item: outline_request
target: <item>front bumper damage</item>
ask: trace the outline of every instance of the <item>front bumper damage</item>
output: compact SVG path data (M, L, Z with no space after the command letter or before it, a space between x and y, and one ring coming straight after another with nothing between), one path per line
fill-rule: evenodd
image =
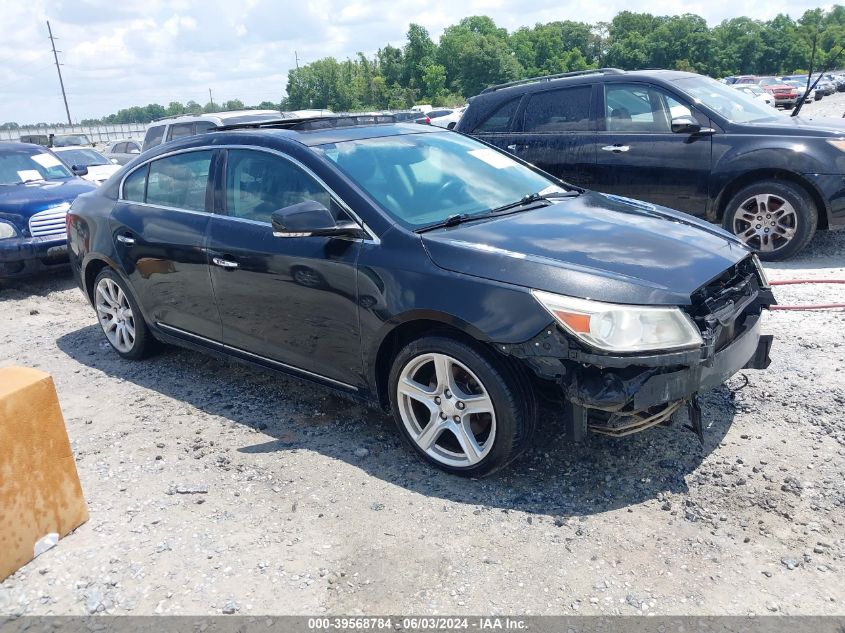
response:
M498 346L499 350L521 360L546 384L553 384L565 405L566 420L573 438L578 440L587 430L607 435L623 436L661 424L668 424L677 412L687 410L694 430L701 436L702 428L697 398L699 392L716 387L743 368L762 369L768 367L772 336L761 334L761 311L776 303L769 289L761 287L759 278L749 265L740 265L723 280L697 291L690 314L700 327L704 344L700 349L645 355L615 355L600 354L583 348L558 327L550 326L532 340L520 345Z

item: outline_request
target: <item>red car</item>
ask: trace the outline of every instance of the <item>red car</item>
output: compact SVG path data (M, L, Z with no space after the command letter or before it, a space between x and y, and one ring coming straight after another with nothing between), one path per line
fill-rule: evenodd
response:
M793 86L781 82L771 77L761 79L758 83L765 91L772 95L775 101L775 107L791 108L795 106L799 98L800 94L799 90Z

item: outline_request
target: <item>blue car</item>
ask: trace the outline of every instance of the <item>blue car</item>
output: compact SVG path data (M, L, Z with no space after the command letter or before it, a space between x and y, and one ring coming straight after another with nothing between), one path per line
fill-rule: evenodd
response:
M37 272L67 265L66 214L71 204L79 195L96 189L96 185L77 176L51 152L38 145L18 143L2 143L0 147L0 279L30 275Z

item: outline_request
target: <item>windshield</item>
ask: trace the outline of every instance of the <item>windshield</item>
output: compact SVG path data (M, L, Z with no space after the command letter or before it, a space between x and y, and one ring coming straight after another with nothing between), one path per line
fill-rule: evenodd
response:
M52 154L27 148L23 149L0 149L0 185L13 185L31 181L52 180L64 179L72 177L71 172Z
M675 85L689 95L694 101L703 105L718 113L730 121L738 123L771 120L776 120L781 116L769 106L749 95L706 77L687 77L675 81Z
M441 222L453 215L477 213L515 202L527 195L540 192L547 194L562 190L555 181L541 175L499 152L471 139L452 133L420 133L349 141L319 146L314 149L333 162L399 222L411 229Z
M107 158L98 152L92 149L75 149L65 151L57 152L60 157L69 165L84 166L86 167L110 164Z
M58 147L81 146L86 145L90 146L91 142L85 134L75 134L73 135L69 135L55 136L53 140L53 146Z

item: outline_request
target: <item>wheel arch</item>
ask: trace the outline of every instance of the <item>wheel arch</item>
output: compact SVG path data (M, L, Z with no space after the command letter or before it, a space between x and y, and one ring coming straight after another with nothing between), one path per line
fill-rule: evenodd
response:
M809 194L816 207L818 219L818 229L825 230L829 228L828 208L823 197L813 184L799 174L788 170L776 168L763 168L742 173L731 180L721 189L716 201L717 221L723 223L727 204L739 190L747 186L765 180L779 180L789 182L801 187Z
M101 271L107 267L111 268L120 274L117 265L111 260L103 256L92 256L84 264L82 268L82 277L84 285L84 293L93 307L94 302L94 281Z
M370 380L374 388L377 402L385 410L389 409L388 380L393 361L401 349L412 341L434 333L450 337L474 347L481 347L490 342L489 338L475 326L449 314L432 311L413 311L385 325L367 363L370 368Z

